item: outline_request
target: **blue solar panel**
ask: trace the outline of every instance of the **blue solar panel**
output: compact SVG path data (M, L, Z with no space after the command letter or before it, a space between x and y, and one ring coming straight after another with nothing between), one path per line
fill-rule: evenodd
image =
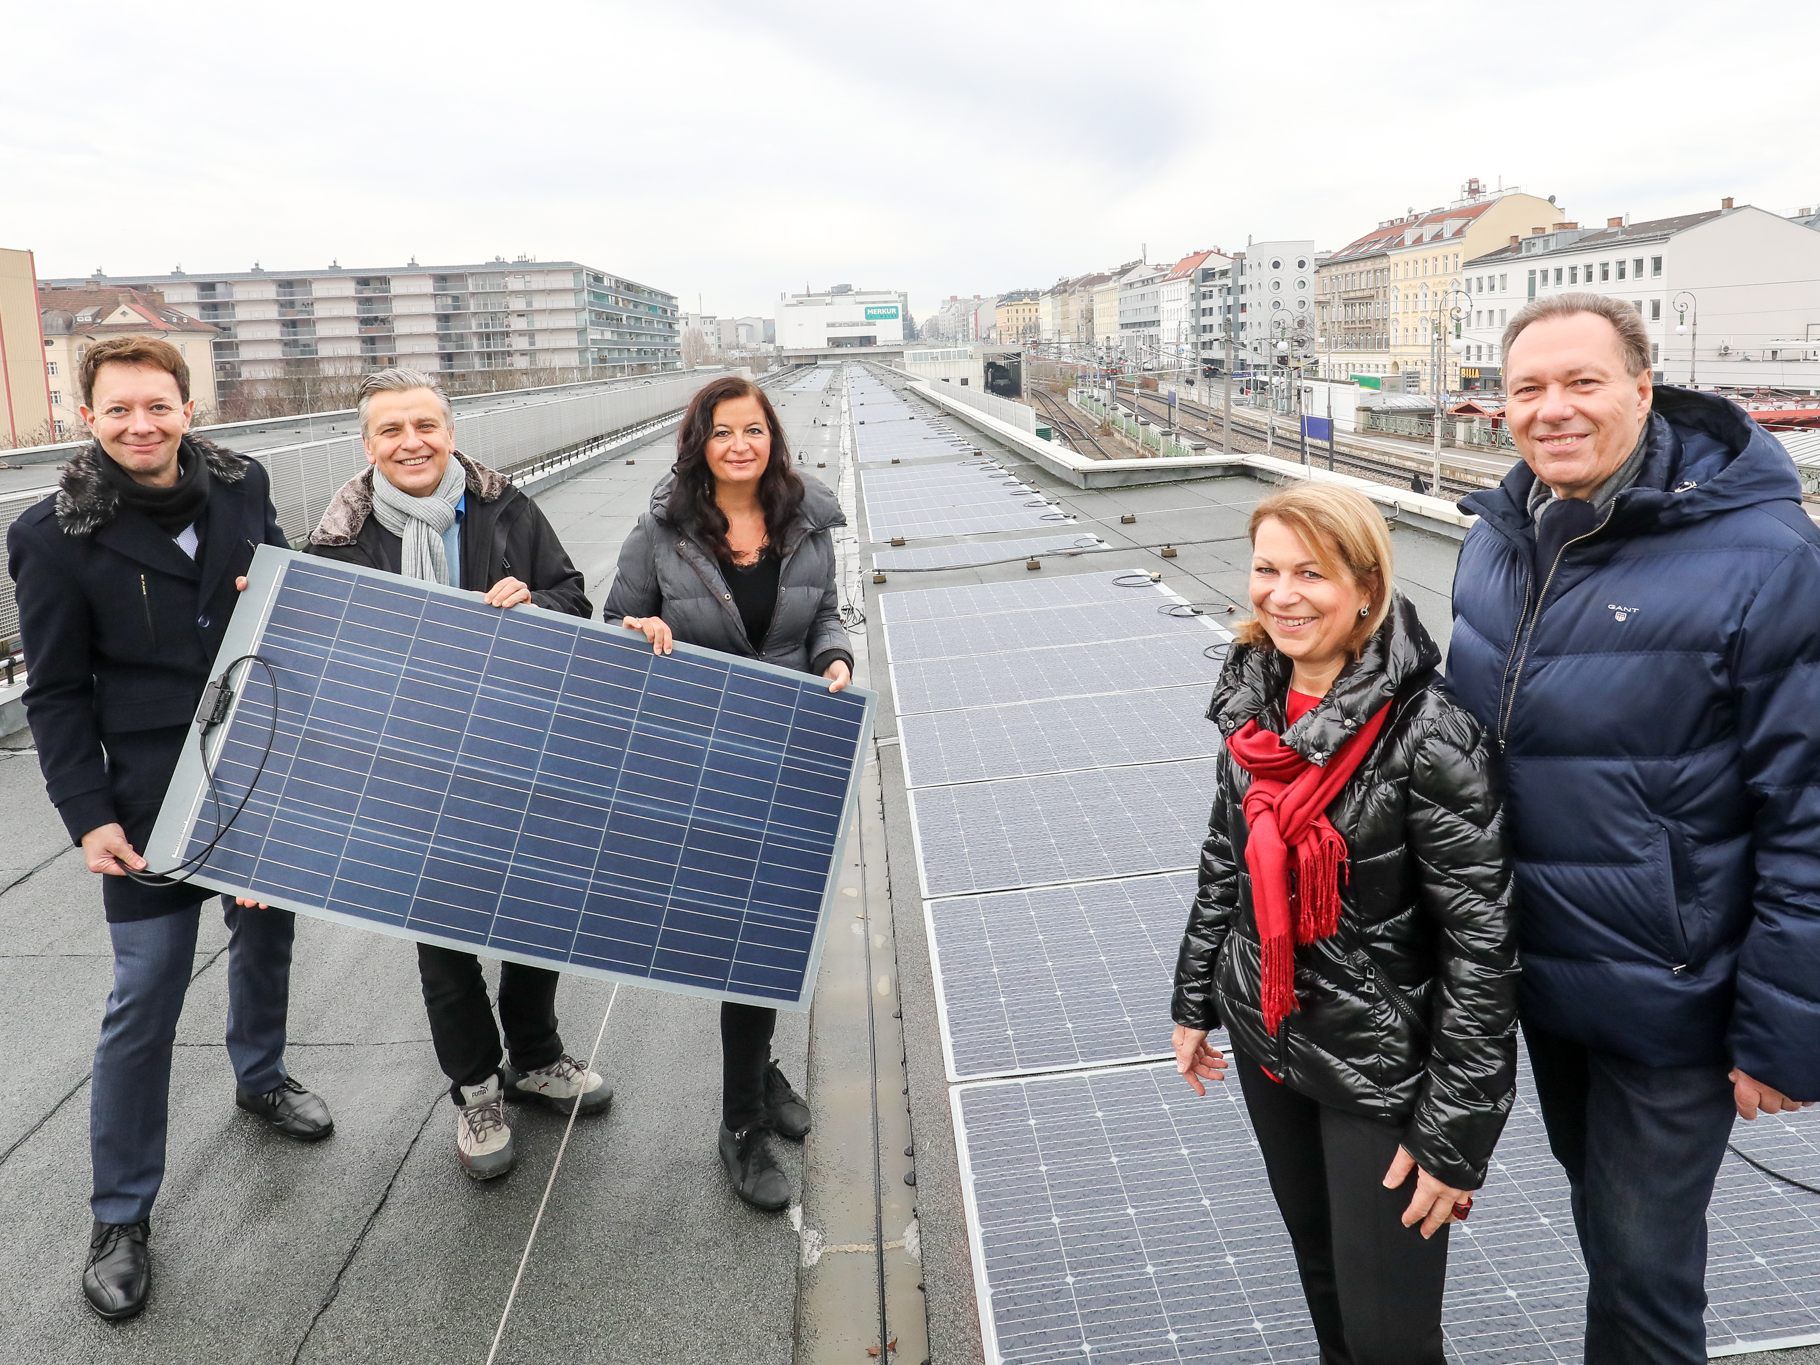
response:
M200 884L389 932L534 963L771 1005L807 1006L825 913L869 731L871 695L858 688L831 695L819 679L686 646L661 659L636 635L536 609L495 610L468 593L262 548L221 660L256 652L276 674L276 735L258 773L272 731L274 692L262 668L242 666L233 713L209 738L220 804L231 814L252 782L245 810L203 865ZM216 832L216 810L193 748L172 783L147 856L160 868L200 854Z

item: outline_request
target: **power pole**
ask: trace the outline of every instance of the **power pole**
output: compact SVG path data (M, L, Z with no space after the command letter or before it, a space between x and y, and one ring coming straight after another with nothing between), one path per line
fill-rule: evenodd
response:
M1222 401L1223 419L1223 448L1229 456L1232 452L1232 375L1234 344L1230 315L1224 319L1223 334L1224 366Z

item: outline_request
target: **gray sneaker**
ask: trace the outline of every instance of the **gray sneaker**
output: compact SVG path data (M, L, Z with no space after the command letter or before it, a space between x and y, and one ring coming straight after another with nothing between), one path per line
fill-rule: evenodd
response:
M539 1102L565 1115L574 1107L583 1115L596 1114L608 1108L613 1098L613 1089L599 1073L589 1070L580 1061L565 1053L549 1066L521 1073L508 1066L504 1068L504 1097L515 1102Z
M505 1120L499 1078L495 1074L478 1086L460 1086L462 1098L457 1121L457 1153L463 1171L476 1180L492 1179L508 1172L516 1162L511 1131Z

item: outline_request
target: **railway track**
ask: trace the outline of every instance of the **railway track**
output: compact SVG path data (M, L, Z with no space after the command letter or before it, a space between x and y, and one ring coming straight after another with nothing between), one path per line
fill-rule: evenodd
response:
M1391 452L1367 453L1354 449L1337 449L1332 455L1331 468L1401 487L1413 487L1417 478L1425 490L1433 464L1426 456L1402 457ZM1221 414L1216 410L1188 400L1177 399L1176 429L1215 448L1223 448ZM1447 463L1444 455L1442 478L1442 494L1460 496L1493 485L1498 479L1489 471ZM1266 445L1263 430L1236 414L1232 423L1235 447L1249 453L1263 453ZM1168 417L1168 402L1146 391L1120 394L1146 415ZM1285 458L1295 458L1300 445L1279 435L1273 450ZM1328 453L1324 446L1309 446L1310 463L1329 464Z
M1035 400L1036 410L1053 426L1060 430L1071 446L1078 452L1102 459L1116 458L1115 453L1107 450L1087 428L1083 415L1038 387L1032 386L1028 391Z

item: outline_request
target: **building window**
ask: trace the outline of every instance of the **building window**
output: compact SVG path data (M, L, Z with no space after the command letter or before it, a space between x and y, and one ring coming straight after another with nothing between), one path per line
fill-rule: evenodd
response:
M54 361L48 361L46 365L47 376L53 378L58 377L58 362Z
M60 390L53 389L49 391L50 401L53 407L59 407L63 405L63 397Z
M1650 317L1652 321L1659 321L1662 315L1661 311L1662 303L1659 298L1650 300Z
M1635 277L1641 279L1644 275L1644 258L1635 258L1633 262L1633 268Z
M1576 285L1579 283L1579 267L1575 265L1569 267L1569 283Z
M1616 278L1621 281L1626 278L1626 262L1622 259L1618 259L1616 267Z
M1633 300L1632 303L1635 310L1640 318L1643 314L1643 304L1641 300Z
M1559 266L1554 269L1554 284L1558 286L1562 285L1564 270Z
M1650 273L1652 278L1659 278L1663 272L1663 258L1660 256L1654 256L1650 258Z
M1601 262L1599 267L1600 271L1600 283L1609 282L1610 278L1610 262Z
M1660 344L1651 342L1651 361L1652 365L1658 364L1660 359Z

